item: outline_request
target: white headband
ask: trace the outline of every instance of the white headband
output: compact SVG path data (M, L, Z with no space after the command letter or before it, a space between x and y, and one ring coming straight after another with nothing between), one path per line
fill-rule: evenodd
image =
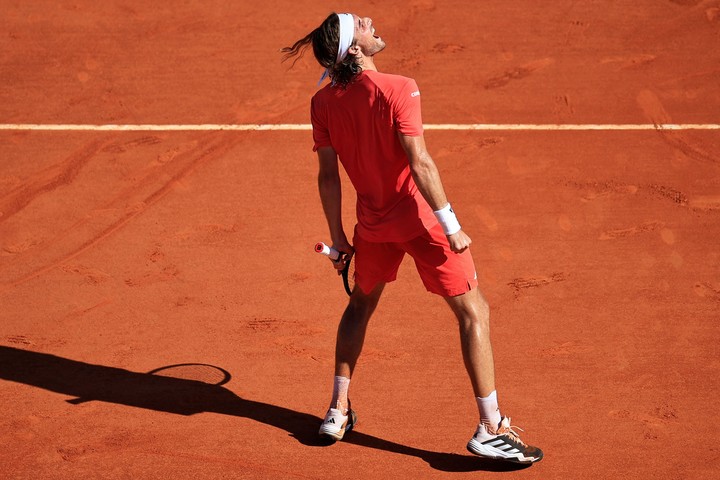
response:
M339 21L339 40L338 51L336 59L336 64L341 63L345 58L349 49L353 43L355 26L355 21L353 15L345 13L346 14L337 14ZM318 84L319 86L323 81L324 79L329 76L329 70L325 70L322 75Z
M345 58L354 38L354 18L352 14L337 14L339 21L339 43L336 64L340 63Z

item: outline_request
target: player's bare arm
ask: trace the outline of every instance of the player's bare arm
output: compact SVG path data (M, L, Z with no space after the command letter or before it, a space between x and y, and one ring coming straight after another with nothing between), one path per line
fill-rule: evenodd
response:
M342 219L342 192L337 153L332 147L320 147L317 152L319 162L318 187L322 205L327 220L331 238L333 244L333 248L341 252L352 254L353 250L347 239L343 226ZM343 262L334 262L337 269L343 269Z
M402 145L407 155L412 175L415 182L422 195L434 211L440 210L448 204L447 199L437 167L427 150L423 136L408 136L398 133ZM448 237L451 248L455 253L460 253L468 248L472 242L470 238L462 229Z

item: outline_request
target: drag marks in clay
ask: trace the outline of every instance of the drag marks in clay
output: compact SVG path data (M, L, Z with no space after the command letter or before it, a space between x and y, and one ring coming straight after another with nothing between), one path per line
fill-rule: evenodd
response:
M0 255L4 254L8 254L13 255L22 253L33 248L37 245L41 244L43 240L39 238L32 238L34 239L29 239L16 243L3 245L1 250Z
M567 277L566 273L558 272L559 273L554 273L548 276L538 276L520 277L513 280L507 284L513 289L516 299L520 297L522 293L528 290L546 286L556 283L566 281Z
M656 407L647 413L631 411L627 409L613 410L607 414L617 421L631 422L642 428L643 432L643 438L646 440L657 440L659 436L671 432L674 428L678 428L677 424L679 420L678 414L676 408L669 404L663 404Z
M272 339L273 343L282 354L294 358L311 360L322 364L322 355L318 349L306 345L307 340L322 334L324 330L311 327L308 322L270 317L248 317L238 322L242 329L252 335L265 336Z
M157 144L162 142L161 138L153 136L147 136L124 142L112 143L108 145L102 149L103 152L114 153L123 153L127 151L140 146Z
M638 193L639 188L636 186L617 182L613 180L608 181L580 182L568 180L561 183L563 186L572 188L581 191L581 195L580 199L585 202L591 201L601 197L606 197L616 195L625 195Z
M711 153L698 141L692 138L685 132L673 130L664 130L658 127L657 131L665 142L673 148L687 157L696 161L701 162L708 163L720 166L720 157ZM646 117L655 125L672 124L673 120L662 104L660 100L656 94L649 90L642 90L638 95L636 101Z
M553 114L558 120L560 122L564 121L564 119L574 116L575 110L570 98L569 94L563 94L561 95L556 95L554 98L554 103Z
M182 151L169 162L153 161L130 178L133 184L119 192L107 203L90 212L77 222L36 248L20 245L1 246L3 252L21 250L14 263L22 271L5 274L0 280L0 289L23 283L66 263L94 247L99 243L125 227L133 220L174 190L181 181L201 165L220 157L243 140L242 136L212 133L192 142L193 148ZM99 141L91 144L55 168L41 174L24 189L19 188L0 201L0 208L13 213L18 212L36 196L60 185L69 184L75 179L80 168L88 162L101 150L103 142ZM179 274L176 267L168 264L161 271L126 279L127 286L139 286L172 279ZM115 145L112 149L119 152L130 147L157 143L153 137L144 137L137 140ZM226 233L224 228L212 227L200 234L204 240L222 241Z
M661 198L667 199L678 205L683 206L688 206L688 198L685 194L680 191L673 188L662 185L656 184L651 184L647 186L647 188L651 195Z
M63 320L75 320L81 318L87 314L105 306L113 303L113 299L109 298L106 298L92 305L85 307L80 307L76 308L69 312L64 316Z
M60 187L70 185L78 175L84 166L88 164L103 146L105 140L102 139L89 143L58 164L45 169L35 174L24 183L15 188L2 198L0 198L0 224L20 211L38 197L44 194L51 192Z
M180 245L193 246L203 246L229 244L233 242L234 236L238 231L238 225L236 224L202 224L189 229L184 230L174 235L172 239Z
M13 335L5 337L5 341L11 344L27 346L29 346L33 345L33 342L31 341L26 337L22 335Z
M96 451L94 448L86 446L81 446L79 447L68 447L58 448L56 451L59 456L65 461L69 462L73 462L89 454L96 453Z
M175 279L180 275L180 271L176 265L167 261L162 244L157 244L144 255L147 260L146 266L150 269L144 273L134 272L137 274L125 279L124 283L129 287L142 287L157 283L167 282ZM181 299L176 302L176 306L182 306L188 303L190 299L187 298L183 300Z
M639 185L626 184L612 180L608 181L582 182L567 180L560 183L563 187L568 187L580 191L580 201L585 202L594 201L604 197L636 195L668 201L677 206L689 209L699 213L711 213L720 211L720 195L700 195L692 197L673 187L656 183Z
M657 56L650 54L634 54L636 55L622 56L617 56L605 57L599 62L602 64L616 65L621 69L628 69L648 65L654 62L657 58Z
M658 131L665 142L672 147L687 157L694 160L701 162L709 163L720 166L720 157L712 154L708 151L697 141L692 140L685 134L675 131L670 131L658 129Z
M602 233L599 238L601 240L610 240L635 236L642 233L651 232L656 231L663 227L663 224L658 222L647 222L640 225L628 228L611 230Z
M494 89L502 87L513 81L521 80L528 77L537 71L547 67L554 63L554 59L550 58L544 58L524 64L506 71L502 74L498 75L487 80L484 84L484 89Z
M693 289L696 295L699 297L711 300L720 303L720 284L716 284L714 285L708 282L698 283L694 285Z
M125 280L125 284L130 287L142 287L156 283L165 282L173 280L181 273L175 265L168 265L159 270L161 271L150 272L137 276L132 277Z
M436 53L447 54L457 53L462 52L465 48L464 46L459 44L441 43L437 43L432 47L432 51Z
M471 141L452 143L441 146L433 156L438 159L450 156L454 156L458 157L458 165L466 168L470 168L478 165L479 163L474 155L481 150L495 146L505 141L505 137L494 136L477 139L473 138Z
M112 277L108 274L96 269L88 268L82 265L63 265L58 268L64 272L81 276L83 284L94 285L102 284Z
M553 346L547 347L541 350L540 355L547 358L572 357L589 353L595 350L592 346L580 344L575 341L569 341L567 342L557 343Z
M720 195L709 195L707 196L697 196L689 200L689 205L693 210L706 212L713 211L720 211Z
M257 318L253 317L244 321L244 326L248 329L254 332L261 332L268 331L272 332L277 331L284 322L281 320L274 318L262 317L264 318Z
M64 340L60 339L51 339L28 334L28 335L19 334L17 335L8 335L0 338L0 343L13 345L17 345L24 349L29 348L40 350L48 348L55 348L62 347L68 343Z

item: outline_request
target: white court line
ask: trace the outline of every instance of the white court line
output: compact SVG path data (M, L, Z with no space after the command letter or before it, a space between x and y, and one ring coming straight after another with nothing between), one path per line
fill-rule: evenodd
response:
M0 124L0 130L11 131L279 131L312 130L311 124L197 124L175 125L140 124L119 125L111 124L102 125L82 124ZM626 131L649 130L720 130L720 124L427 124L423 126L427 130L470 130L493 131Z

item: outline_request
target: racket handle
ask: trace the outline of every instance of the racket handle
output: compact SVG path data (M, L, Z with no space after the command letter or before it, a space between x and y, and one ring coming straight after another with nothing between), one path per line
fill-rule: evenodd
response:
M315 246L315 252L326 256L333 260L337 260L341 255L339 251L327 245L322 242L318 242Z

